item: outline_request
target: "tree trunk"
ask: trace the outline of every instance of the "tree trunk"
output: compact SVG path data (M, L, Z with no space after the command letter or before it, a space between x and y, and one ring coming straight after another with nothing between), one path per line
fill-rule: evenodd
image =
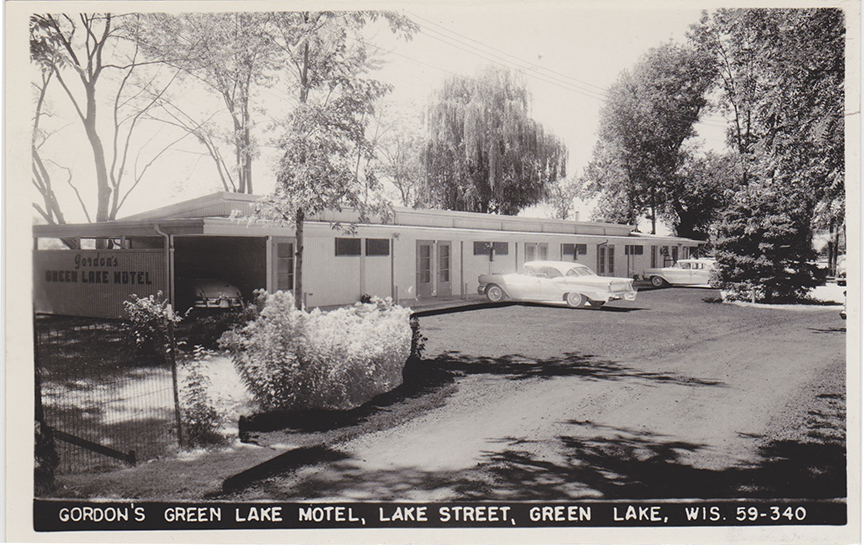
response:
M297 309L302 310L304 306L303 295L303 249L305 211L301 208L296 211L295 220L295 276L294 289L295 305Z
M651 234L656 234L656 190L652 183L650 196L651 202Z

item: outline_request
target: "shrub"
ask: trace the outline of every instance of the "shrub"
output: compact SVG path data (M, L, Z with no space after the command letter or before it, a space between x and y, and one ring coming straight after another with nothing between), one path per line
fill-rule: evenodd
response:
M188 346L200 346L210 349L218 347L218 341L222 334L245 323L243 310L231 310L197 314L187 313L186 325L184 329L184 337Z
M160 290L156 295L151 295L146 298L140 298L134 294L130 295L129 299L123 303L128 320L124 328L128 339L136 351L147 354L164 356L168 346L168 330L170 326L181 321L182 317L173 310L167 299L163 299L163 294Z
M714 244L719 270L720 285L726 299L774 303L795 302L804 299L809 291L823 281L814 263L816 254L812 248L809 217L801 205L801 195L755 180L736 194L733 203L725 213L718 227Z
M388 299L373 298L370 303L360 303L326 313L316 309L310 312L295 309L293 296L287 292L260 295L260 315L245 326L223 336L221 344L232 351L235 367L253 397L264 410L295 409L349 409L363 404L376 395L389 391L402 384L402 372L411 350L412 331L409 324L410 310L395 305Z
M200 346L196 346L191 357L184 364L186 375L183 381L181 392L181 418L188 446L201 446L221 443L225 440L218 432L220 421L220 416L209 393L210 380L206 372L206 364L212 353Z
M410 319L411 335L411 345L409 358L413 361L418 361L422 359L425 349L425 341L429 339L420 333L419 319L415 317L411 317Z

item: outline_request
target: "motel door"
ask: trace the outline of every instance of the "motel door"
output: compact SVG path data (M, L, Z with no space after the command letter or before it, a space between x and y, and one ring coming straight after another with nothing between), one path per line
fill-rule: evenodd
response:
M294 239L278 237L273 239L273 291L289 291L294 289L295 257L294 246Z
M597 262L597 274L601 276L614 276L614 266L615 262L614 257L614 245L602 244L604 245L598 245Z
M452 254L450 241L439 241L437 244L438 248L437 275L437 283L438 281L437 292L437 296L450 296L452 293L452 288L451 279L452 275L451 268L451 260Z
M433 294L433 253L434 241L423 241L417 240L416 282L417 297L431 297Z

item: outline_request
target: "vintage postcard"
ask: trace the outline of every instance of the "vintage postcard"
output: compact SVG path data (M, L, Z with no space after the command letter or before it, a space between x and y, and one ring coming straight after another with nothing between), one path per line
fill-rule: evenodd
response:
M860 2L558 1L300 1L290 2L5 2L5 131L6 539L21 542L526 543L855 543L861 540Z

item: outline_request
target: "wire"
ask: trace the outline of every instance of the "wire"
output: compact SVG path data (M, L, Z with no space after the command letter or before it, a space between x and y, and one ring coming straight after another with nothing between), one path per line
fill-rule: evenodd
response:
M497 55L483 51L475 47L422 25L417 25L426 30L424 33L429 37L454 48L481 58L485 60L506 68L511 69L515 68L524 75L560 88L566 90L594 99L604 101L609 97L597 91L581 88L573 84L548 76L528 71L524 67Z
M465 39L517 61L537 70L543 70L555 75L599 90L599 94L606 95L608 89L593 84L589 82L558 72L508 53L467 36L429 20L412 12L406 11L415 17L450 33ZM418 26L423 26L418 23Z

